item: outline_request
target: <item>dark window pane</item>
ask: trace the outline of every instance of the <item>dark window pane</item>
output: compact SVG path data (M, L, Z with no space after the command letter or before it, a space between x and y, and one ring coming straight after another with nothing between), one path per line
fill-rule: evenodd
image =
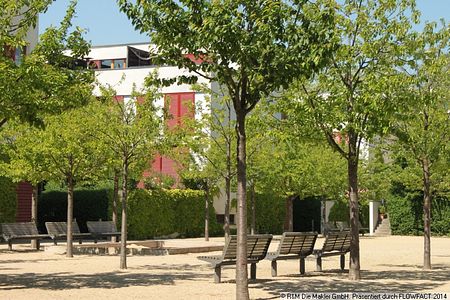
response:
M112 61L110 60L103 60L102 59L100 68L103 69L111 69Z
M14 60L16 65L20 65L22 62L24 54L26 50L26 48L24 47L18 47L15 49Z

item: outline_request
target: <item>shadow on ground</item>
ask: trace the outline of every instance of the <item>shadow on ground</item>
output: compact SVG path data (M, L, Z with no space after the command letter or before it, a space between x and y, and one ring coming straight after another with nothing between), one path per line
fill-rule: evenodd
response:
M336 270L310 274L305 276L295 275L288 275L283 277L289 281L273 279L275 280L257 280L249 285L250 288L266 290L272 296L264 299L275 299L279 298L281 292L381 292L388 293L409 291L407 292L415 292L422 291L426 289L435 289L442 285L447 284L450 280L450 267L447 265L436 265L432 271L414 270L365 271L361 271L362 280L355 282L347 279L347 274ZM390 282L382 282L386 278ZM395 267L395 265L389 265L389 267ZM324 275L327 279L321 279Z
M24 259L13 259L9 260L0 260L0 265L7 264L24 263L39 263L51 261L58 261L58 259L32 259L28 260Z
M46 274L31 273L0 275L0 290L32 289L59 290L85 288L121 288L131 286L174 285L177 280L204 280L208 275L199 274L183 271L185 272L173 272L170 274L156 275L145 273L136 274L124 272L111 272L91 274L76 274L63 272Z

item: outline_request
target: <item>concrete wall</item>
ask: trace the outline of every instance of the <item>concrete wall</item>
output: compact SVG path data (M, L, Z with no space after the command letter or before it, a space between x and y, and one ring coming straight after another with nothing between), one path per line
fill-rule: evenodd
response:
M214 197L213 205L216 212L216 214L224 214L225 212L226 194L225 189L222 188L220 192L217 196ZM236 207L231 207L230 205L230 214L236 214ZM231 199L237 199L237 196L235 192L232 192L231 195Z

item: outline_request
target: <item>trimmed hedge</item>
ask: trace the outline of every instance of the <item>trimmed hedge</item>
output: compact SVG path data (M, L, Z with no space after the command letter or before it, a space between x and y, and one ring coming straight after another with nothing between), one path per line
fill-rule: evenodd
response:
M108 209L109 198L111 197L111 191L108 189L97 189L93 190L83 189L78 189L74 191L74 208L73 215L76 219L82 233L83 232L87 232L86 221L103 219L101 220L109 220ZM40 196L38 203L38 227L41 232L46 232L45 226L45 222L52 221L67 221L67 192L59 191L45 191Z
M420 192L406 192L402 194L393 196L388 201L388 211L390 219L392 233L396 235L423 235L423 194ZM450 200L444 197L440 198L434 197L432 201L432 207L431 230L434 235L450 235Z
M264 194L255 193L255 198L256 222L256 232L262 234L266 233L273 234L282 234L284 225L285 211L285 198L278 195ZM247 205L248 225L250 229L251 211L250 202L250 198L247 198Z
M15 221L17 205L17 197L16 190L17 184L13 183L9 178L4 177L0 177L0 223L16 222Z
M332 206L328 217L330 221L334 222L337 221L343 221L348 223L346 224L350 224L350 216L348 199L344 200L346 201L338 200L334 202L336 203ZM369 207L368 203L363 202L359 204L359 219L363 227L369 227Z
M155 190L151 191L143 190L135 190L130 193L128 200L128 234L131 239L143 239L152 238L177 233L184 237L198 237L204 235L204 192L195 190ZM214 211L212 204L210 204L210 211L209 234L212 236L223 234L223 230L221 225L217 223Z

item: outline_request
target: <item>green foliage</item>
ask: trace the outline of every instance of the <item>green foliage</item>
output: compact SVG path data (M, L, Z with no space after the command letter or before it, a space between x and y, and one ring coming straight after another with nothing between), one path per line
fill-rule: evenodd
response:
M76 220L82 232L88 232L86 225L86 221L109 220L108 208L108 204L112 195L111 190L105 189L76 189L74 192L74 204L73 215ZM50 221L58 221L67 222L67 191L44 191L40 196L38 203L38 227L45 232L45 222Z
M398 235L423 235L423 192L412 192L404 190L400 193L394 193L388 200L387 205L391 226L392 233ZM432 206L431 232L435 235L450 235L450 200L445 197L433 197Z
M260 233L279 234L283 233L283 228L285 216L285 198L281 196L267 193L264 194L260 193L255 193L256 215L256 232Z
M130 238L141 239L152 238L171 234L177 232L183 237L198 237L203 235L204 231L204 193L200 191L190 190L161 190L152 191L140 190L136 190L130 193L128 205L129 205L128 230ZM215 221L215 214L211 207L210 214L210 226L209 231L212 236L222 234L222 227Z
M8 45L11 46L16 46L23 45L27 33L30 28L36 26L38 14L44 12L53 0L34 0L36 1L22 0L13 1L7 0L0 0L0 6L1 12L0 19L0 46ZM18 18L18 16L22 16L22 18Z
M331 208L329 215L329 221L336 222L343 221L348 223L346 224L350 224L349 213L349 208L348 201L337 200ZM362 226L367 227L369 226L369 206L368 202L359 202L359 219Z
M13 222L15 221L17 204L16 185L9 179L4 177L0 177L0 223Z
M175 184L175 180L172 176L159 173L155 173L157 174L152 174L144 179L144 183L145 189L149 190L164 189L169 189Z
M78 28L69 33L72 18L75 12L76 1L72 1L67 9L67 13L59 27L51 27L42 35L38 44L34 50L22 59L21 63L16 64L10 57L10 52L16 48L26 46L26 33L36 22L38 13L44 11L51 2L42 0L33 1L17 0L19 1L0 0L0 7L1 12L0 21L0 109L0 125L11 119L18 119L23 122L42 125L42 113L59 113L67 109L77 107L86 103L91 95L94 79L93 72L87 69L75 68L74 62L86 56L89 50L89 45L82 37L83 30ZM15 18L23 14L23 18Z
M339 221L343 221L347 222L348 225L349 223L349 207L347 202L345 201L344 201L339 200L335 201L333 206L331 207L330 212L328 217L330 221L334 222Z
M50 179L66 181L70 178L77 184L94 180L104 172L104 163L107 157L107 150L91 135L93 118L88 109L85 107L63 112L59 115L49 115L45 117L46 128L38 128L12 122L8 124L2 135L10 144L7 150L9 161L1 166L1 170L16 181L25 180L35 184L41 181Z
M123 171L124 166L126 165L128 180L131 179L138 181L142 178L142 173L144 169L148 168L148 159L164 146L166 139L161 137L160 133L163 129L163 125L159 110L154 106L156 99L161 96L156 88L150 87L144 91L144 96L133 89L131 98L127 101L117 101L115 92L110 86L105 87L100 87L102 94L100 102L93 103L89 108L91 115L95 116L92 121L91 133L95 138L109 153L106 165L109 169L119 170Z
M232 98L240 101L240 94L244 97L241 108L250 111L262 96L267 96L282 87L286 87L299 74L307 75L324 65L335 46L331 41L333 35L334 19L333 8L329 1L314 1L316 3L284 1L258 1L250 0L228 1L136 1L119 0L120 7L128 16L137 30L148 32L152 41L158 48L155 58L156 63L173 65L213 77L218 83L226 85ZM184 76L174 79L162 80L166 85L177 81L191 84L196 81L196 76ZM196 63L183 55L190 52L197 58L204 60L200 63ZM237 102L234 108L238 109Z

